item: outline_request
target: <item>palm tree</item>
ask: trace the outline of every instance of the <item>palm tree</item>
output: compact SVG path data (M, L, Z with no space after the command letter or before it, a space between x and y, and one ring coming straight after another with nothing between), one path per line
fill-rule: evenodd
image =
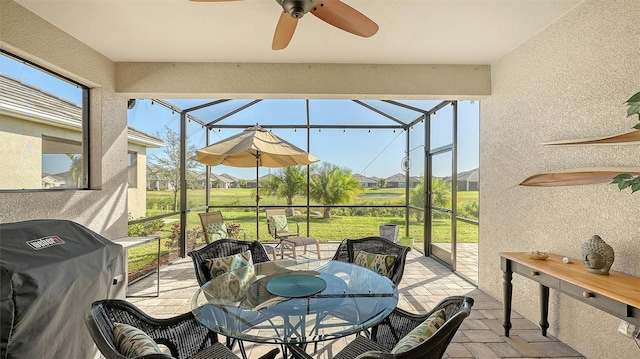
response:
M437 178L433 177L432 180L432 196L431 200L433 205L437 207L447 208L451 206L451 184L443 181Z
M301 166L292 166L279 170L275 175L270 177L265 183L261 185L260 192L261 194L274 195L278 198L285 198L291 215L293 214L293 209L294 199L296 195L306 195L306 170Z
M415 207L424 208L425 200L424 181L424 177L421 177L420 182L411 190L410 197L410 204ZM414 215L418 223L422 223L424 216L423 210L412 210L411 211Z
M69 175L73 182L75 188L81 188L82 186L81 179L82 181L83 165L82 156L78 154L67 154L67 155L71 161L69 172Z
M450 206L451 185L434 177L432 180L432 205L445 208ZM410 191L410 204L416 207L423 208L426 201L424 187L424 177L421 177L420 183ZM413 212L418 222L422 222L423 218L423 211L415 210Z
M310 199L327 206L324 208L323 219L331 219L331 209L330 205L345 203L349 203L355 200L355 199L361 191L361 186L358 180L352 176L351 171L329 163L323 163L322 167L312 166L313 173L310 179Z

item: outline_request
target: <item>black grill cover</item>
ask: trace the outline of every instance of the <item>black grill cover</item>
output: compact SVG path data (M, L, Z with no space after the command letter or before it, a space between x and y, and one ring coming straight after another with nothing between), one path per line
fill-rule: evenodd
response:
M0 224L0 358L90 358L95 355L96 349L83 321L83 316L94 300L116 297L116 281L125 274L123 248L79 224L63 220L35 220L15 223Z

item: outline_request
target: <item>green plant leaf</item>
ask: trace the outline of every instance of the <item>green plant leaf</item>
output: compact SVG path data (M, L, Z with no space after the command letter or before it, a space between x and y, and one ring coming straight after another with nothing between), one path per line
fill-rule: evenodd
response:
M640 92L639 92L635 94L624 103L640 102Z
M640 123L636 124L633 128L639 130L640 130Z
M621 190L623 190L631 185L631 182L627 181L622 181L618 183L618 188Z
M631 191L632 193L637 191L640 190L640 181L636 181L636 183L634 183L631 187ZM637 178L635 179L640 179L640 176Z
M629 174L625 173L617 175L613 178L613 182L611 183L618 183L622 181L628 180L632 178L633 178L633 176Z
M633 103L629 103L629 107L627 111L628 116L630 116L634 114L640 114L640 102L635 102Z

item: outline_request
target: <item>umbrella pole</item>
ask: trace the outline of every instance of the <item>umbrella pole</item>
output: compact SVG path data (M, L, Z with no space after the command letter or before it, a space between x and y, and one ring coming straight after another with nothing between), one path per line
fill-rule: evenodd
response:
M259 202L260 198L259 193L259 156L256 156L256 237L259 241L260 238L259 233Z

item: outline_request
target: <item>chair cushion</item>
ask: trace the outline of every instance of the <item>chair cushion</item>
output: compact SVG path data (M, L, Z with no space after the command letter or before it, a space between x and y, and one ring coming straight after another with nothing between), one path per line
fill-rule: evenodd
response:
M276 233L285 232L289 232L288 224L286 215L273 215L269 217L269 225L276 229Z
M149 337L146 333L139 329L130 325L121 323L114 323L114 328L113 332L116 349L123 355L130 358L135 358L146 355L155 354L163 354L163 353L154 340Z
M355 250L353 263L372 270L376 272L389 278L393 275L393 269L395 264L397 260L397 256L393 255L380 254L372 253L360 250Z
M402 353L408 351L417 346L426 340L444 324L446 320L446 314L444 309L441 309L431 314L429 317L400 340L391 351L392 354Z
M238 301L243 298L247 288L256 280L255 270L253 264L250 250L241 253L229 256L210 259L206 259L205 263L211 274L212 279L225 273L233 271L234 272L212 282L206 291L210 295L214 298L233 301Z
M219 223L210 223L206 225L207 236L208 235L210 239L211 240L215 240L219 239L226 238L228 237L226 224L223 222Z

